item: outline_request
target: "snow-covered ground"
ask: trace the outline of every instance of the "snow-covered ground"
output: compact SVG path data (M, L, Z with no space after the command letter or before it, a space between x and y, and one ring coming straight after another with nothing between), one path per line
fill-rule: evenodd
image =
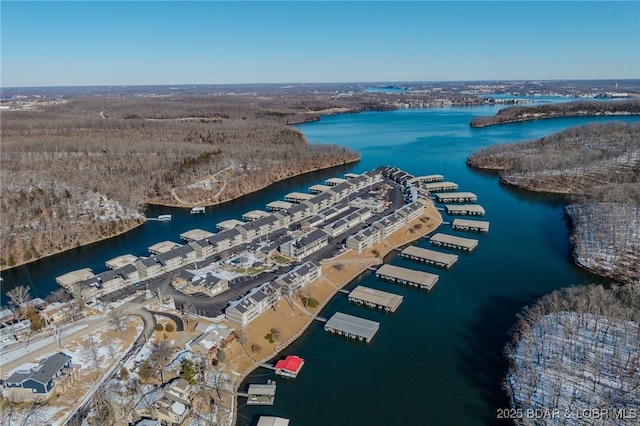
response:
M588 313L558 312L545 315L520 339L510 357L512 363L506 381L514 407L521 409L519 424L571 425L595 424L624 426L640 424L640 326L633 321L619 321Z

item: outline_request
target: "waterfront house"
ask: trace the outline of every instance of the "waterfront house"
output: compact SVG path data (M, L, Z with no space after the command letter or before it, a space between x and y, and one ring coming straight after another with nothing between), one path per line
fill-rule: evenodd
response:
M281 275L273 281L274 283L280 286L282 294L289 295L293 294L306 286L321 276L321 266L313 262L309 261L297 266L289 272Z
M232 342L235 337L233 333L234 330L221 324L205 324L199 323L196 327L197 332L202 330L198 326L204 326L206 327L202 334L192 342L189 346L190 351L195 354L215 357L218 349Z
M287 242L280 246L280 252L284 255L295 259L299 261L324 247L328 245L328 237L327 233L318 229L316 229L300 237Z
M167 385L162 389L147 395L139 403L134 410L138 417L152 417L164 424L181 424L184 420L189 412L192 393L191 386L186 380L180 378L174 380L171 384Z
M230 306L225 309L225 316L229 322L240 327L244 327L256 318L262 313L277 303L280 293L279 288L268 282L253 289L246 295L234 302L231 302Z
M275 217L275 215L268 215L268 216L255 220L250 224L257 230L257 235L261 237L282 227L279 222L278 218Z
M28 370L19 370L13 373L4 383L5 387L10 388L19 388L31 391L36 394L47 394L53 389L56 384L56 379L65 373L65 369L71 367L72 358L61 352L42 360L39 365Z
M139 272L135 265L136 264L129 264L118 269L118 271L122 277L126 285L130 285L134 283L139 281Z

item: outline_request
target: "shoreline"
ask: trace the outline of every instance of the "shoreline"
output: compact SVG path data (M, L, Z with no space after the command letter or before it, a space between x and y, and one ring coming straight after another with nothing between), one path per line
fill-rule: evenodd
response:
M305 332L328 303L332 301L336 294L370 267L384 263L384 257L397 248L411 243L436 230L443 222L441 214L435 207L434 203L430 200L423 214L392 234L383 241L376 244L368 251L358 254L350 250L332 258L321 260L322 274L320 278L309 285L310 291L320 292L329 290L328 294L324 296L316 308L304 308L293 302L307 317L304 322L295 328L292 335L285 336L286 340L282 343L276 344L268 355L262 356L257 360L250 356L247 349L251 347L252 342L248 339L242 346L245 356L251 364L228 369L226 372L236 377L236 392L244 380L263 363L275 357L296 341ZM246 327L247 335L262 336L264 327L278 326L280 324L265 324L265 318L259 317ZM345 272L338 282L331 280L329 275L336 270L328 269L335 264L347 265L345 269L352 265L356 267ZM295 308L290 304L291 310L283 310L281 305L280 311L269 312L270 319L284 320L295 313ZM237 395L234 395L233 425L236 421L238 404ZM242 355L231 360L220 369L221 372L243 357ZM414 231L416 224L424 225L420 230ZM380 256L373 256L371 250L377 250ZM426 217L426 224L422 221Z
M9 267L0 267L0 272L6 271L33 263L52 256L66 252L76 249L84 247L119 236L137 228L145 224L146 222L146 218L140 222L130 227L111 235L102 237L82 244L77 246L59 250L52 252L32 260L26 261L21 262Z
M283 181L289 179L315 172L356 163L362 159L358 155L358 158L353 160L318 168L313 169L302 172L268 183L263 186L240 195L219 201L210 203L196 203L188 204L172 203L150 202L144 204L149 205L162 207L181 208L190 208L195 206L210 207L226 203L262 190L272 185Z
M9 267L0 267L0 272L6 271L33 263L43 259L75 249L80 248L115 237L122 235L145 224L147 220L146 219L141 222L115 234L92 240L77 246L59 250L42 256L36 259L21 262ZM221 201L209 204L204 204L205 207L213 206L226 203L247 195L263 190L269 186L283 181L288 179L297 177L305 174L328 169L333 167L337 167L356 163L360 161L359 155L358 158L354 160L342 163L306 171L269 183L261 187L241 195ZM190 208L196 205L163 204L154 203L146 203L146 205L150 205L163 207L182 208ZM198 205L203 206L203 204L199 204Z

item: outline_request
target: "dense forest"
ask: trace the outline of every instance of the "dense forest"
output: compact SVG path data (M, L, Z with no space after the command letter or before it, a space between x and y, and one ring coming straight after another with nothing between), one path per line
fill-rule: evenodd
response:
M153 203L187 206L219 203L262 188L275 181L302 173L358 160L357 154L339 146L308 144L302 134L283 123L300 119L302 113L286 108L277 110L258 105L249 98L228 96L177 99L169 97L81 98L33 110L2 111L2 148L0 168L3 190L0 202L0 233L2 241L2 267L8 267L122 232L142 222L144 204Z
M520 187L528 190L570 194L570 204L566 210L573 224L572 240L576 262L587 269L622 282L640 283L640 123L627 124L615 122L604 124L593 124L571 128L538 140L519 143L492 146L471 155L467 162L471 167L499 170L502 182Z
M597 424L610 425L637 425L640 403L640 308L640 289L636 286L626 286L607 289L597 285L582 287L570 287L548 294L523 312L513 334L513 342L507 346L505 352L510 365L505 383L514 410L521 410L522 415L517 417L516 424L529 425L571 425L594 424L594 410L603 410ZM537 413L557 414L543 417Z
M483 127L514 122L561 117L598 116L605 115L636 115L640 114L640 99L635 99L631 100L601 101L579 101L548 104L533 106L514 106L502 109L495 116L483 117L476 117L470 122L471 127Z

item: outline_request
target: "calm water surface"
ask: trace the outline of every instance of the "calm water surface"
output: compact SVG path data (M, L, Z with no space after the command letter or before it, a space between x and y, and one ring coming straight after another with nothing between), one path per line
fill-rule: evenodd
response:
M379 281L366 272L347 288L360 284L403 295L404 303L393 316L350 305L341 293L323 310L323 317L341 311L381 322L380 330L370 345L358 344L325 334L320 323L313 324L286 352L306 358L305 368L296 380L279 380L276 404L272 407L240 407L239 425L251 425L257 414L271 414L291 418L291 425L495 425L495 410L508 404L499 385L506 369L501 353L507 334L521 308L541 295L564 286L599 280L572 265L561 199L536 196L502 187L494 175L470 171L464 164L468 154L487 145L531 139L596 119L558 119L474 129L467 125L473 116L494 114L499 107L483 107L365 113L327 117L318 122L298 126L312 143L339 143L357 150L363 158L359 164L310 174L278 183L258 193L209 209L205 215L190 215L187 209L150 207L146 215L173 214L171 223L150 222L126 234L3 272L2 294L17 284L31 285L35 296L44 296L57 288L53 277L77 268L90 267L96 272L104 270L104 260L126 253L146 255L148 246L163 239L178 241L180 233L196 227L214 231L216 223L263 206L287 193L349 171L365 171L384 164L399 167L415 175L439 173L460 185L460 190L476 192L492 226L488 235L475 235L481 242L474 253L461 255L457 265L448 272L389 256L388 262L440 274L440 281L432 292L423 292ZM270 373L260 368L249 377L247 382L264 383ZM442 231L468 236L442 226ZM428 247L424 239L417 245Z

